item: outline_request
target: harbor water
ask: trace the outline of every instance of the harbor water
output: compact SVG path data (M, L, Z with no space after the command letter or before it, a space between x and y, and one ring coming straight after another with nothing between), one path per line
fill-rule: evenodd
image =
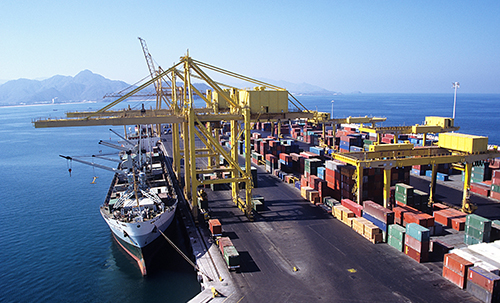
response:
M112 149L96 144L101 140L118 140L109 130L109 126L36 129L31 124L32 119L40 117L63 117L66 111L97 110L107 103L81 103L77 104L53 104L30 106L0 107L0 167L2 174L0 185L0 221L3 228L0 238L2 245L0 252L0 302L184 302L195 296L200 289L194 271L183 259L167 246L156 261L157 269L152 271L148 277L143 279L135 262L124 254L112 238L111 232L99 213L99 207L102 203L112 178L112 173L76 163L70 164L58 155L80 156L113 153ZM453 94L354 94L333 96L296 96L307 108L330 112L333 103L334 117L361 116L378 116L388 118L381 126L390 126L422 124L426 116L451 116L453 111ZM491 144L500 144L500 95L460 94L457 100L455 125L460 126L460 132L488 136ZM179 226L174 225L171 234L180 245L184 245ZM118 132L123 132L123 127L111 127ZM97 177L95 184L90 183Z

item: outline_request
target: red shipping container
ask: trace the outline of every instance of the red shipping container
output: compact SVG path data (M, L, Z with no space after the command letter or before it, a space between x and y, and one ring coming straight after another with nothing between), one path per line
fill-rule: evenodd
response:
M417 224L425 227L426 223L426 219L421 216L417 213L413 213L408 211L403 214L403 220L404 226L409 223L415 223Z
M490 193L490 197L494 199L500 200L500 194L499 192L491 191Z
M500 276L499 276L479 267L471 267L468 271L468 279L489 292L492 293L495 291L500 291Z
M397 206L399 207L393 207L393 209L392 209L395 215L394 216L394 221L396 224L403 225L403 216L405 212L407 212L409 211L402 207Z
M486 197L488 196L490 191L490 187L476 183L471 183L470 187L470 191Z
M352 211L358 217L362 217L363 207L364 206L360 205L353 201L349 199L342 199L341 202L342 205Z
M412 248L405 244L404 250L406 255L407 255L411 258L419 263L425 262L428 261L428 252L429 251L420 253Z
M455 230L459 231L463 231L465 228L466 217L461 217L457 218L452 218L451 220L452 224L452 228Z
M500 185L500 178L492 178L492 184L495 185Z
M210 219L209 222L209 228L213 236L220 235L222 235L222 229L220 221L217 219Z
M436 211L442 210L444 209L448 209L449 207L444 204L440 203L434 203L433 206L433 210Z
M500 170L496 169L497 170L493 170L492 173L492 179L500 179Z
M460 274L461 276L466 277L468 273L469 268L474 266L475 265L471 262L453 253L449 253L449 254L444 255L443 265L455 272Z
M463 213L459 211L452 209L446 209L438 211L434 211L434 215L435 221L443 225L443 226L452 227L452 219L455 218L465 217L466 215Z
M424 253L424 254L429 252L430 242L431 241L427 241L421 242L407 234L405 236L405 245L406 245L420 253Z
M458 273L457 273L450 269L445 266L443 266L443 272L442 276L448 280L462 289L464 289L466 284L466 277L462 276Z

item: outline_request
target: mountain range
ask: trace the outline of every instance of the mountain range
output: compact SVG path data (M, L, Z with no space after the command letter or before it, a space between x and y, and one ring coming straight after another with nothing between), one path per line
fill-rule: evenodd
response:
M93 101L102 99L105 94L119 91L129 86L127 83L108 79L89 70L83 70L74 77L57 75L41 81L25 79L12 80L0 85L0 105L30 104L37 103L49 102L56 98L58 102L84 101L85 100Z
M57 103L64 102L94 101L101 100L105 94L116 92L120 91L130 86L126 82L108 79L89 70L85 70L78 73L75 77L58 75L52 77L44 80L37 80L21 79L8 81L0 85L0 106L24 104L47 103L55 99ZM338 94L307 83L298 84L282 81L276 81L268 80L267 82L272 83L277 86L283 87L295 94ZM200 91L204 91L209 87L201 82L192 84Z

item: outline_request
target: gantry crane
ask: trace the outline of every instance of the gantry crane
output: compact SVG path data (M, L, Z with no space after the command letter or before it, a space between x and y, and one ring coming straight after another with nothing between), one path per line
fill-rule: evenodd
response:
M178 178L184 177L184 191L186 198L191 201L192 210L196 218L198 210L196 195L199 185L222 183L231 183L233 201L250 217L252 216L251 192L253 187L251 175L250 128L251 121L282 121L298 119L309 119L318 123L329 119L329 114L308 110L294 97L282 88L216 67L194 59L186 55L170 68L158 71L147 81L95 112L79 112L67 113L66 119L42 119L34 121L35 127L56 127L106 125L136 125L172 123L172 133L173 167ZM110 110L123 101L139 93L152 84L160 82L163 77L170 77L170 96L161 94L168 108L162 108L159 101L154 109L130 110ZM231 177L226 179L202 180L197 176L209 172L221 171L214 163L213 159L221 155L230 165L223 170L231 172ZM217 82L207 75L209 71L236 78L257 86L253 89L241 89ZM221 121L229 121L231 125L231 146L229 152L217 140ZM241 136L245 140L245 165L242 169L238 162L237 143ZM202 79L211 89L204 93L200 92L192 83L192 78ZM197 160L201 158L208 158L208 167L204 169L197 168ZM205 102L205 108L195 108L194 103L195 96ZM239 194L239 182L245 183L245 191L242 198ZM198 149L195 145L196 137L203 143L203 147ZM142 43L147 60L151 56ZM181 158L184 158L183 172L181 172ZM177 85L178 78L182 85Z
M400 144L392 144L370 145L370 151L347 153L336 153L332 154L333 158L347 163L356 167L356 188L357 203L362 203L363 181L363 168L379 168L383 169L384 180L383 199L384 206L387 207L389 202L391 178L391 169L395 167L405 167L415 165L431 165L432 169L432 174L430 187L429 204L434 203L436 177L438 164L455 163L460 163L464 165L465 178L463 188L462 211L468 213L473 212L477 207L470 202L470 187L472 167L473 162L483 161L500 156L500 151L496 150L488 150L487 146L488 138L484 137L452 133L448 133L439 140L437 146L427 146L415 148L413 144L408 143ZM464 142L467 144L460 144Z

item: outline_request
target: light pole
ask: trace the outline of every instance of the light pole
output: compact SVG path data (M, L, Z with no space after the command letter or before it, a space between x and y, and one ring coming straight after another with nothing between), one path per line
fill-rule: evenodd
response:
M333 119L334 107L334 100L332 100L331 103L331 119Z
M459 82L454 82L452 83L454 90L454 98L453 115L453 119L455 119L456 100L457 90L460 86Z

